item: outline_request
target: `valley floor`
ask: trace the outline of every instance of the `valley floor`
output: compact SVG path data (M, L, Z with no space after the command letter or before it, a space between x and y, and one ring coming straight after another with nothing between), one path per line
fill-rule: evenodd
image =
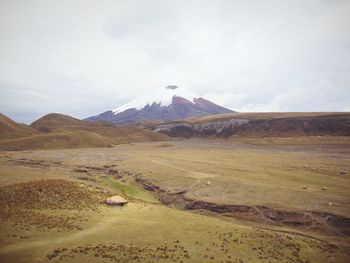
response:
M126 144L110 148L9 152L0 152L0 220L0 262L350 262L350 144L348 139L339 137L316 138L222 140L198 139ZM130 200L126 207L108 207L102 203L105 196L120 194ZM39 194L30 192L29 182L39 189ZM24 188L28 192L27 199L19 194ZM67 187L60 188L66 181L71 182Z

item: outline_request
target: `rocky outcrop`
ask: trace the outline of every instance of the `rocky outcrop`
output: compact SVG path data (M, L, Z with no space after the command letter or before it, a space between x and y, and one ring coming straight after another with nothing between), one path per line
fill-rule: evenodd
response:
M350 136L350 115L331 115L329 116L305 117L275 118L276 119L242 119L234 118L227 120L214 121L202 123L196 123L182 122L172 123L164 125L160 125L153 130L157 132L166 134L173 137L182 137L186 138L195 137L206 137L210 136L227 138L231 136L271 137L307 136L321 136L325 135L342 136Z
M240 127L241 127L249 123L249 120L243 119L230 119L232 120L206 123L202 124L178 123L163 125L158 126L155 130L157 132L163 133L173 137L203 137L210 136L227 137L239 131Z
M127 200L120 196L113 196L111 197L106 200L106 204L112 206L123 206L127 204L128 202Z

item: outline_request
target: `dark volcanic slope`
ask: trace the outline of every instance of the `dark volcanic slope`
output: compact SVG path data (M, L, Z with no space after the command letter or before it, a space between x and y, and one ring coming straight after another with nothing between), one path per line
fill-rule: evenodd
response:
M196 99L192 102L184 98L180 97L174 96L170 105L166 106L162 106L161 104L155 103L146 106L141 109L132 108L116 114L115 115L112 111L108 111L98 115L90 117L85 120L92 121L102 121L100 120L109 121L115 123L127 123L142 122L152 120L159 120L166 121L177 120L197 116L203 116L217 114L232 113L233 111L213 103L205 99L201 98Z
M241 118L239 113L236 117L216 120L210 118L206 121L201 120L199 123L193 121L189 122L180 122L161 125L155 128L155 131L166 134L173 137L202 137L211 136L227 138L231 136L264 137L281 137L304 136L320 136L324 135L343 136L350 136L350 113L328 114L315 114L311 116L306 113L304 118L301 113L296 117L276 117L272 112L270 116L267 114L260 118L255 116L251 117Z

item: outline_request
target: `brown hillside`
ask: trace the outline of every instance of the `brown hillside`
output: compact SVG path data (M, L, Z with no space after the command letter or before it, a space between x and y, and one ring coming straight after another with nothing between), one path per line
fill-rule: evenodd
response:
M115 127L109 122L90 122L84 121L62 114L53 113L44 116L31 124L31 126L42 132L70 132L79 130L80 131L87 131L96 133L100 135L108 138L116 144L147 141L161 141L169 139L166 135L156 133L147 129L138 128L136 125L132 125Z
M0 207L5 208L45 209L80 209L93 207L101 203L102 197L106 197L97 190L93 190L86 186L78 183L61 179L52 179L50 180L44 180L27 182L18 184L14 184L0 187Z
M59 231L81 230L81 226L79 226L79 220L81 223L81 217L70 212L79 210L81 215L84 211L92 210L96 211L107 195L100 190L91 188L84 184L61 179L51 179L49 180L41 180L3 186L0 187L0 219L2 223L11 222L21 229L27 232L34 227L42 231L55 229ZM65 209L64 214L58 214L54 212L58 209ZM49 213L47 213L48 210L53 210Z
M6 116L0 113L0 140L8 139L12 139L21 137L33 135L38 133L36 130L24 124L19 124L15 122Z
M93 123L81 120L62 114L53 113L44 116L28 126L16 123L5 116L1 115L0 123L1 125L0 150L24 150L47 149L82 148L97 147L106 147L115 144L121 144L134 142L153 141L163 141L169 139L168 135L156 133L148 129L140 128L135 125L131 126L113 127L109 122L101 122Z
M30 126L41 132L48 132L52 131L56 129L69 128L78 128L87 127L93 125L89 122L80 120L76 118L70 116L57 113L51 113L42 117L31 124Z
M45 149L54 149L77 148L102 147L110 146L113 142L108 138L102 136L93 132L85 131L63 131L59 132L55 132L43 134L39 134L31 136L20 138L7 140L0 143L0 150L22 150Z

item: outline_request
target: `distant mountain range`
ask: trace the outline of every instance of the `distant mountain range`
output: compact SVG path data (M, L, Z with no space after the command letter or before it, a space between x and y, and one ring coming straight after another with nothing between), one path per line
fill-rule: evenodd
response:
M95 122L96 121L108 121L116 124L123 123L131 123L149 121L153 120L168 121L183 119L196 116L202 116L218 114L231 113L234 111L218 105L182 88L172 85L165 88L152 90L147 96L138 98L113 110L110 110L95 116L90 117L84 120Z
M17 123L6 116L0 113L0 151L22 150L109 147L120 144L139 142L165 141L173 140L169 137L181 137L188 138L195 137L210 138L251 137L257 138L264 137L276 137L333 136L350 136L350 113L341 112L305 113L238 113L209 101L183 89L173 86L169 86L164 89L151 90L147 96L138 98L116 109L82 120L62 114L50 113L40 118L29 125Z
M185 120L170 122L144 122L142 126L137 123L125 125L115 125L110 122L104 121L89 122L65 115L56 113L47 114L29 125L21 124L15 122L6 116L0 113L0 151L47 149L110 147L114 145L139 142L169 141L171 137L182 137L189 138L193 137L212 138L216 137L221 138L249 137L258 138L264 137L277 138L285 137L289 138L311 136L350 136L350 113L343 112L303 113L288 113L236 113L195 117Z

